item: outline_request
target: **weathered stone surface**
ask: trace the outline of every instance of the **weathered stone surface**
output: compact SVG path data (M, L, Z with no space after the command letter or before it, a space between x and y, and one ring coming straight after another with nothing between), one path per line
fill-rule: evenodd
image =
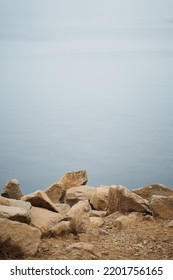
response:
M20 186L19 181L15 179L12 179L8 181L3 189L3 191L2 196L15 199L19 199L23 196L21 190L20 191Z
M109 188L111 187L107 186L102 186L95 188L95 191L92 195L90 199L90 203L93 207L93 208L97 210L101 210L106 211L108 206L108 198Z
M8 246L13 247L17 246L20 250L25 256L34 256L37 252L40 241L41 236L41 232L37 229L30 226L26 224L8 220L9 219L1 219L0 217L0 240L1 244L5 243L7 247Z
M73 187L77 187L86 184L88 180L86 171L84 170L78 170L80 171L69 172L67 173L56 182L54 183L46 189L44 191L54 203L63 202L64 200L65 194L67 190Z
M94 187L84 186L78 186L80 187L76 187L70 188L70 189L66 191L66 193L65 197L64 202L72 206L81 200L90 200L90 199L92 195L95 191L95 189Z
M113 221L113 224L117 229L121 230L119 229L123 229L127 227L137 220L137 215L132 213L127 216L121 216L114 220L116 221Z
M56 203L55 205L58 212L58 213L65 214L70 210L70 206L68 204L62 203Z
M167 197L165 196L153 195L149 201L149 205L151 210L154 217L157 217L163 219L172 219L173 217L173 196Z
M151 211L148 204L148 201L144 199L136 194L128 190L126 187L122 186L111 186L109 190L109 200L107 214L109 215L114 212L119 211L123 213L134 212L150 213Z
M90 222L90 227L99 227L104 224L104 222L103 218L99 217L91 217L89 218Z
M168 228L173 228L173 220L171 220L168 224Z
M37 190L39 191L34 192L23 197L22 198L21 200L26 201L31 203L33 207L34 206L44 208L49 210L52 211L58 212L58 211L55 205L43 191Z
M27 210L25 211L30 211L30 210L32 206L30 202L23 201L21 200L9 199L10 206L14 207L18 207Z
M9 200L4 197L0 196L0 205L9 206L10 206L10 204Z
M101 218L105 217L107 212L106 211L92 210L90 215L92 216L90 217L103 217Z
M43 235L47 233L48 231L48 230L61 221L62 217L62 215L58 213L53 212L43 208L36 207L32 207L30 212L31 220L31 225L32 225L37 228L40 229Z
M133 192L142 197L145 199L149 200L151 197L151 196L155 195L159 195L168 197L169 196L173 196L173 189L167 187L161 184L152 184L141 188L132 190L132 192Z
M89 219L91 211L91 208L89 203L88 200L84 200L86 201L80 201L71 208L69 212L65 215L64 220L67 220L71 222L71 226L74 233L79 233L86 232L90 225L90 221Z
M78 243L74 243L70 245L66 248L67 252L68 250L69 252L77 249L78 250L82 250L86 251L93 252L94 246L94 245L90 243L80 242L76 242Z
M63 221L59 222L57 225L53 226L49 231L48 229L47 235L50 236L63 236L69 234L71 231L71 225L70 221Z
M27 211L21 208L17 207L13 207L0 205L0 218L5 218L16 221L26 223L30 223L30 216L29 211Z

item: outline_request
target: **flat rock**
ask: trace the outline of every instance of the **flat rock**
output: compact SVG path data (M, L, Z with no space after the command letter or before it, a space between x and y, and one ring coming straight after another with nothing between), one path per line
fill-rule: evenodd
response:
M12 179L8 181L4 187L3 190L2 196L9 198L16 199L20 199L23 195L20 189L20 185L18 180L16 179Z
M119 211L123 213L135 212L146 213L151 213L151 211L149 207L148 201L144 199L136 194L128 190L126 187L122 186L111 186L109 190L109 200L107 214L110 215L111 213Z
M128 214L130 215L125 216L123 215L119 217L113 221L114 228L115 227L118 229L122 229L126 228L130 225L132 225L136 220L137 222L137 215L132 213Z
M95 191L95 189L94 187L84 186L80 186L78 187L74 187L67 190L66 193L65 197L64 202L72 206L78 202L82 200L90 200L90 199L92 195Z
M65 201L64 200L65 194L67 190L73 187L77 187L86 184L88 180L87 174L85 170L77 170L79 171L69 172L67 173L57 181L44 190L44 192L48 195L52 202L56 203Z
M107 186L102 186L95 188L95 190L92 195L90 199L90 203L95 210L99 210L106 211L108 206L108 200L109 188L111 187Z
M50 236L61 236L68 235L71 231L71 225L70 221L62 221L60 222L54 226L49 230L48 229L47 235Z
M173 189L170 188L161 184L150 184L152 185L148 185L138 189L132 190L133 193L135 193L140 196L147 200L148 200L154 195L159 195L168 197L169 196L173 196Z
M41 233L38 229L32 227L26 224L8 220L9 219L1 219L0 217L0 243L3 244L5 243L5 246L12 248L15 247L19 248L19 249L23 255L28 256L33 256L37 253L39 244L40 243Z
M43 208L36 207L32 207L30 211L31 221L31 225L41 230L42 234L42 235L47 234L48 230L60 222L62 218L62 215L58 213L53 212Z
M89 218L90 222L90 227L95 227L93 228L98 227L99 227L104 224L104 222L103 218L99 217L91 217Z
M156 217L163 219L172 219L173 217L173 196L166 197L166 196L153 195L149 201L149 205L153 216Z
M25 211L30 211L30 210L32 206L30 202L20 200L10 199L9 200L10 206L14 207L18 207L27 210Z
M24 209L17 207L6 206L0 205L0 218L4 218L24 223L30 223L30 215L29 211L27 211Z
M58 213L65 214L70 210L70 206L68 204L64 203L56 203L55 205L58 212Z
M34 192L23 197L22 198L21 200L24 201L30 202L32 206L39 207L47 209L51 211L58 212L58 211L55 205L43 191L37 190L39 191Z
M90 243L81 242L77 242L75 243L74 243L68 246L66 249L68 252L78 249L76 250L82 250L90 252L93 252L94 246L94 245Z

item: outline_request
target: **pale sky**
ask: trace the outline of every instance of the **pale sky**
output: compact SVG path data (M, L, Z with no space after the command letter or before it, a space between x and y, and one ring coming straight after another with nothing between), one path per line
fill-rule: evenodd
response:
M45 23L63 25L103 25L108 26L116 24L118 20L122 21L130 19L130 20L141 19L155 19L159 18L164 19L173 19L173 0L28 0L0 0L0 16L1 24L10 23Z

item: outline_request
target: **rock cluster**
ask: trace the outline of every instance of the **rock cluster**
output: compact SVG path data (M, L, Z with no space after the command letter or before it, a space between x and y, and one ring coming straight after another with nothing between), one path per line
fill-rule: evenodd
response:
M24 256L34 256L37 252L42 238L46 237L65 236L71 234L75 236L78 234L79 242L73 244L68 247L67 251L82 249L88 251L93 251L93 246L88 242L90 235L107 234L102 228L108 218L111 222L110 227L115 227L120 230L127 227L136 220L138 214L143 215L144 219L160 219L169 220L169 228L173 227L173 190L165 186L158 184L149 185L142 188L130 191L124 186L119 185L92 187L86 185L88 178L85 169L67 173L56 182L44 190L39 190L33 193L23 196L18 181L14 179L10 180L3 189L2 195L0 197L0 252L9 248L16 250Z

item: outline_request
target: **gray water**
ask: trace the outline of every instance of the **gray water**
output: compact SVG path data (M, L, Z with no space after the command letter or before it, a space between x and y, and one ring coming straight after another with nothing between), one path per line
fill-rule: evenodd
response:
M160 24L130 25L119 25L112 27L62 27L50 25L8 24L0 29L0 186L2 188L8 179L17 178L20 182L23 193L28 193L39 189L43 189L67 172L80 169L86 169L89 177L88 185L97 186L103 184L122 184L131 189L158 182L173 188L173 111L173 23L164 23Z

